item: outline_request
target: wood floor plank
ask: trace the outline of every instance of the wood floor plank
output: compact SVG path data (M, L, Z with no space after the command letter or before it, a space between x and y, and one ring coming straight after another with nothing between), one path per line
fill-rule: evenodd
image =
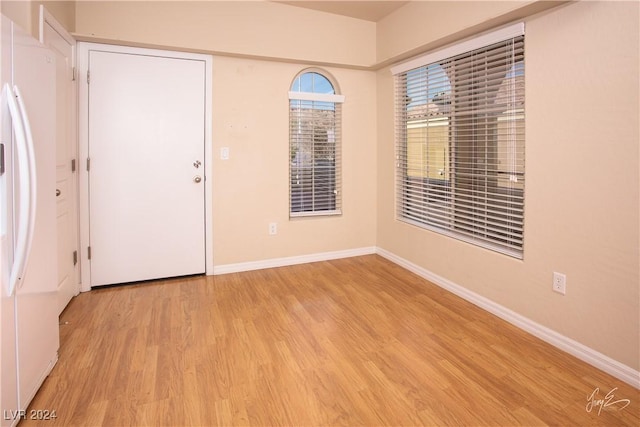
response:
M205 426L222 425L226 426L513 425L640 425L640 391L551 346L377 255L209 277L189 277L95 290L75 297L61 317L59 362L34 399L29 409L56 410L57 418L49 421L23 420L20 426ZM616 399L628 399L631 404L588 410L589 397L598 387L600 400L613 389Z

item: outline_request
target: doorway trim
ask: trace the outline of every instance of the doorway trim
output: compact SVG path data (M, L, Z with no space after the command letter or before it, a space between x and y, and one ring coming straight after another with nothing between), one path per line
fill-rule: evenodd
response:
M88 113L89 99L87 76L89 52L93 50L116 53L158 56L177 59L198 60L204 61L205 65L205 138L204 145L205 157L204 161L205 185L205 275L213 275L213 179L212 169L213 157L212 122L212 65L213 59L210 55L164 50L84 42L77 43L78 93L78 124L79 154L78 158L79 180L80 238L80 256L86 268L82 268L81 292L91 291L91 271L88 250L90 242L89 186L87 165L88 153L89 117Z
M78 139L77 135L78 125L77 102L78 87L76 76L77 54L77 44L75 39L57 19L41 4L39 8L39 42L49 47L49 41L45 36L47 26L56 33L71 46L71 56L72 78L71 91L69 94L71 102L71 108L68 112L71 120L70 127L70 136L72 148L70 161L77 161L78 155ZM80 244L79 225L79 203L78 174L72 172L70 181L71 189L69 200L71 205L69 209L72 213L70 226L74 229L72 250L77 250ZM81 291L81 273L83 265L80 259L78 259L70 279L73 283L73 291L75 296ZM62 256L69 256L72 254L68 253ZM59 144L58 140L55 144Z

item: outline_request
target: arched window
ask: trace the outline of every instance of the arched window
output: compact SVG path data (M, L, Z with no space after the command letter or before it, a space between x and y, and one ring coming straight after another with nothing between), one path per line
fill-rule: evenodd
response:
M289 91L290 111L290 217L341 214L340 180L341 104L344 100L344 96L337 94L336 86L322 71L306 70L296 76Z

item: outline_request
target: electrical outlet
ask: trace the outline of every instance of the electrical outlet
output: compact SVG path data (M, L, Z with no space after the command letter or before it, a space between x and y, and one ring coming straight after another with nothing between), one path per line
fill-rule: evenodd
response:
M229 147L222 147L220 150L220 158L223 160L228 160L230 156Z
M567 294L566 293L566 275L561 273L555 272L553 274L553 283L552 285L553 291L557 292L563 295Z
M277 223L274 222L269 224L269 234L272 235L276 235L277 233Z

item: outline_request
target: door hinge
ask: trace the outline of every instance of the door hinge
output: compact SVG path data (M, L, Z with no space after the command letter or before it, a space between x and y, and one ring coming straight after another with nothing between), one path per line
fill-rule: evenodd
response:
M87 158L86 165L86 169L88 173L90 170L90 158Z
M76 159L72 159L71 162L71 171L74 172L76 171Z
M74 266L77 265L78 259L78 253L79 252L75 251L73 253L73 264Z
M76 79L76 75L77 69L78 68L74 67L72 69L72 79L70 80L75 81Z
M87 84L91 83L90 82L90 72L91 71L87 70Z
M90 261L91 259L91 248L89 245L87 248L87 256Z

